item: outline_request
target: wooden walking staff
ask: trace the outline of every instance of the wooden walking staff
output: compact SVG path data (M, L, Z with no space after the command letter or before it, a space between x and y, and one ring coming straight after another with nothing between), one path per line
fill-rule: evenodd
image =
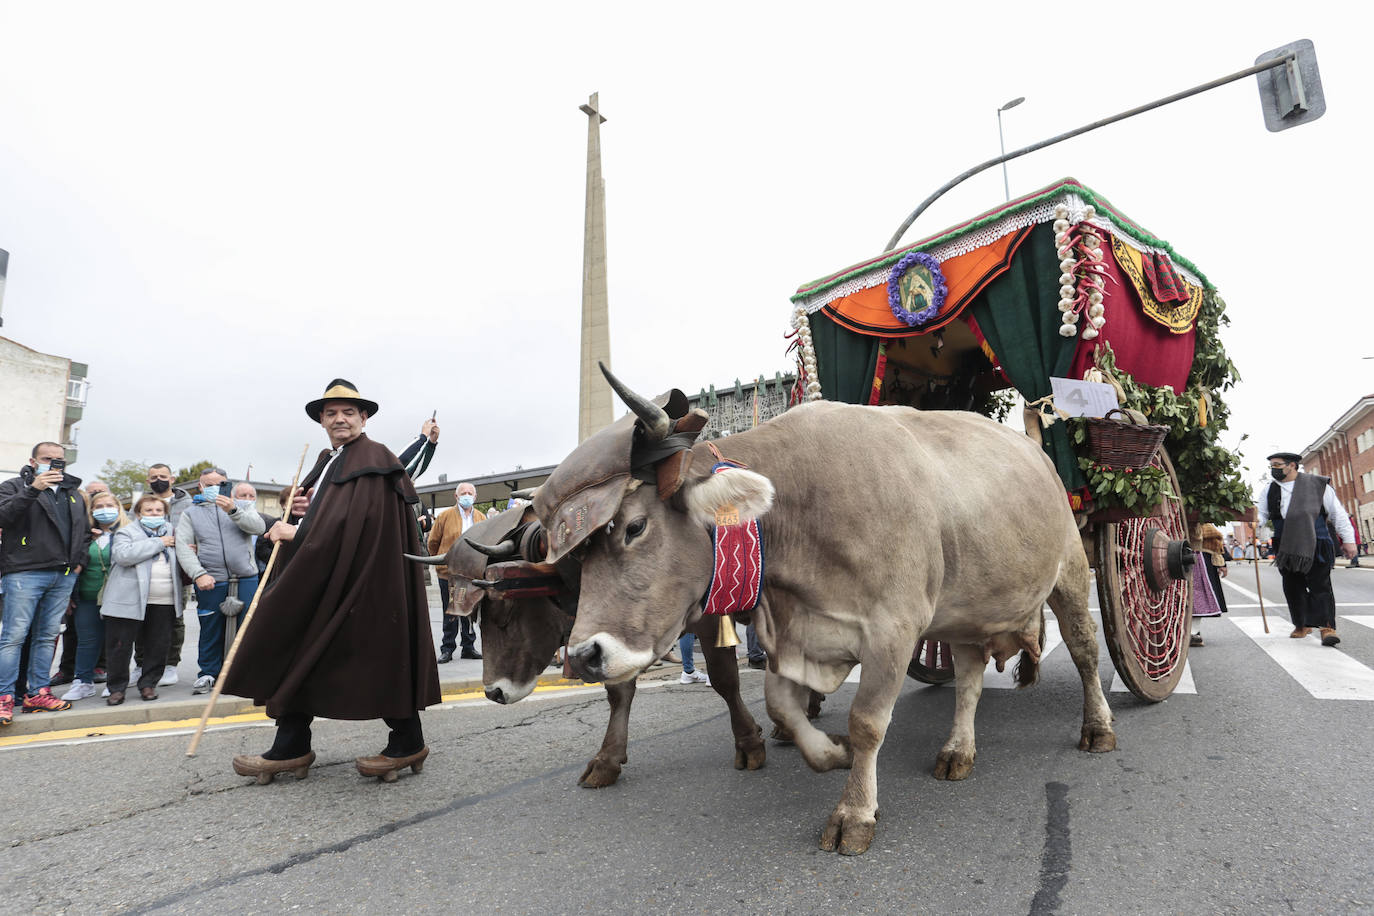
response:
M282 542L278 540L274 545L253 599L245 614L225 659L197 728L186 752L186 756L191 757L195 755L212 711L222 691L222 686L234 660L236 653L251 622L256 609L272 573ZM306 455L310 447L308 443L303 450L297 470L290 487L285 505L288 519Z
M1251 546L1254 553L1254 567L1256 582L1256 590L1264 628L1266 635L1270 632L1267 622L1267 618L1264 607L1258 567L1260 557L1254 528L1252 528L1252 539Z

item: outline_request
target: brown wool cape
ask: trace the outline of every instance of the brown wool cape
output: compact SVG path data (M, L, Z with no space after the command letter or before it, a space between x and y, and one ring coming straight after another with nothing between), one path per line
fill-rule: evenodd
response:
M282 544L277 562L280 568L264 592L224 686L224 692L253 699L275 719L288 712L350 720L410 717L441 698L421 566L404 558L401 553L423 554L412 508L419 499L398 458L363 434L345 447L291 541ZM331 455L326 449L301 484L302 491L315 486Z

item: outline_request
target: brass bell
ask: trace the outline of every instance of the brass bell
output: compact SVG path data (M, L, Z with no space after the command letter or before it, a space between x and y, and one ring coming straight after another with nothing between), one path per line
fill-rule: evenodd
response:
M738 646L740 642L736 633L732 615L726 614L720 616L720 620L718 636L715 647L722 648Z

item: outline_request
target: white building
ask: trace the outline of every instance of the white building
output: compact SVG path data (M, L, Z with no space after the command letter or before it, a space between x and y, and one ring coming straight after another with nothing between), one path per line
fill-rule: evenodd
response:
M65 447L67 464L74 464L77 458L76 435L73 426L81 417L86 400L88 366L63 357L40 353L5 337L0 337L0 443L0 479L17 475L20 467L27 463L35 444L42 441L58 442Z

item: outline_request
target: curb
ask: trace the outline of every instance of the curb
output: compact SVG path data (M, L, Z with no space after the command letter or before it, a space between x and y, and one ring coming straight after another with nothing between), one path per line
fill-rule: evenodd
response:
M94 707L75 704L71 709L57 713L21 713L16 709L13 724L0 728L0 739L23 736L85 731L94 736L116 726L133 726L165 722L170 727L182 727L186 720L198 720L204 712L208 698L144 702L135 695L119 706L109 707L98 697L90 698L102 704ZM263 713L263 708L246 698L222 696L215 702L210 721L230 717ZM482 695L483 687L481 678L451 678L440 682L442 702L468 698L462 694ZM540 675L536 681L536 688L596 686L565 677L561 673ZM669 665L645 671L639 679L652 679L676 672Z

